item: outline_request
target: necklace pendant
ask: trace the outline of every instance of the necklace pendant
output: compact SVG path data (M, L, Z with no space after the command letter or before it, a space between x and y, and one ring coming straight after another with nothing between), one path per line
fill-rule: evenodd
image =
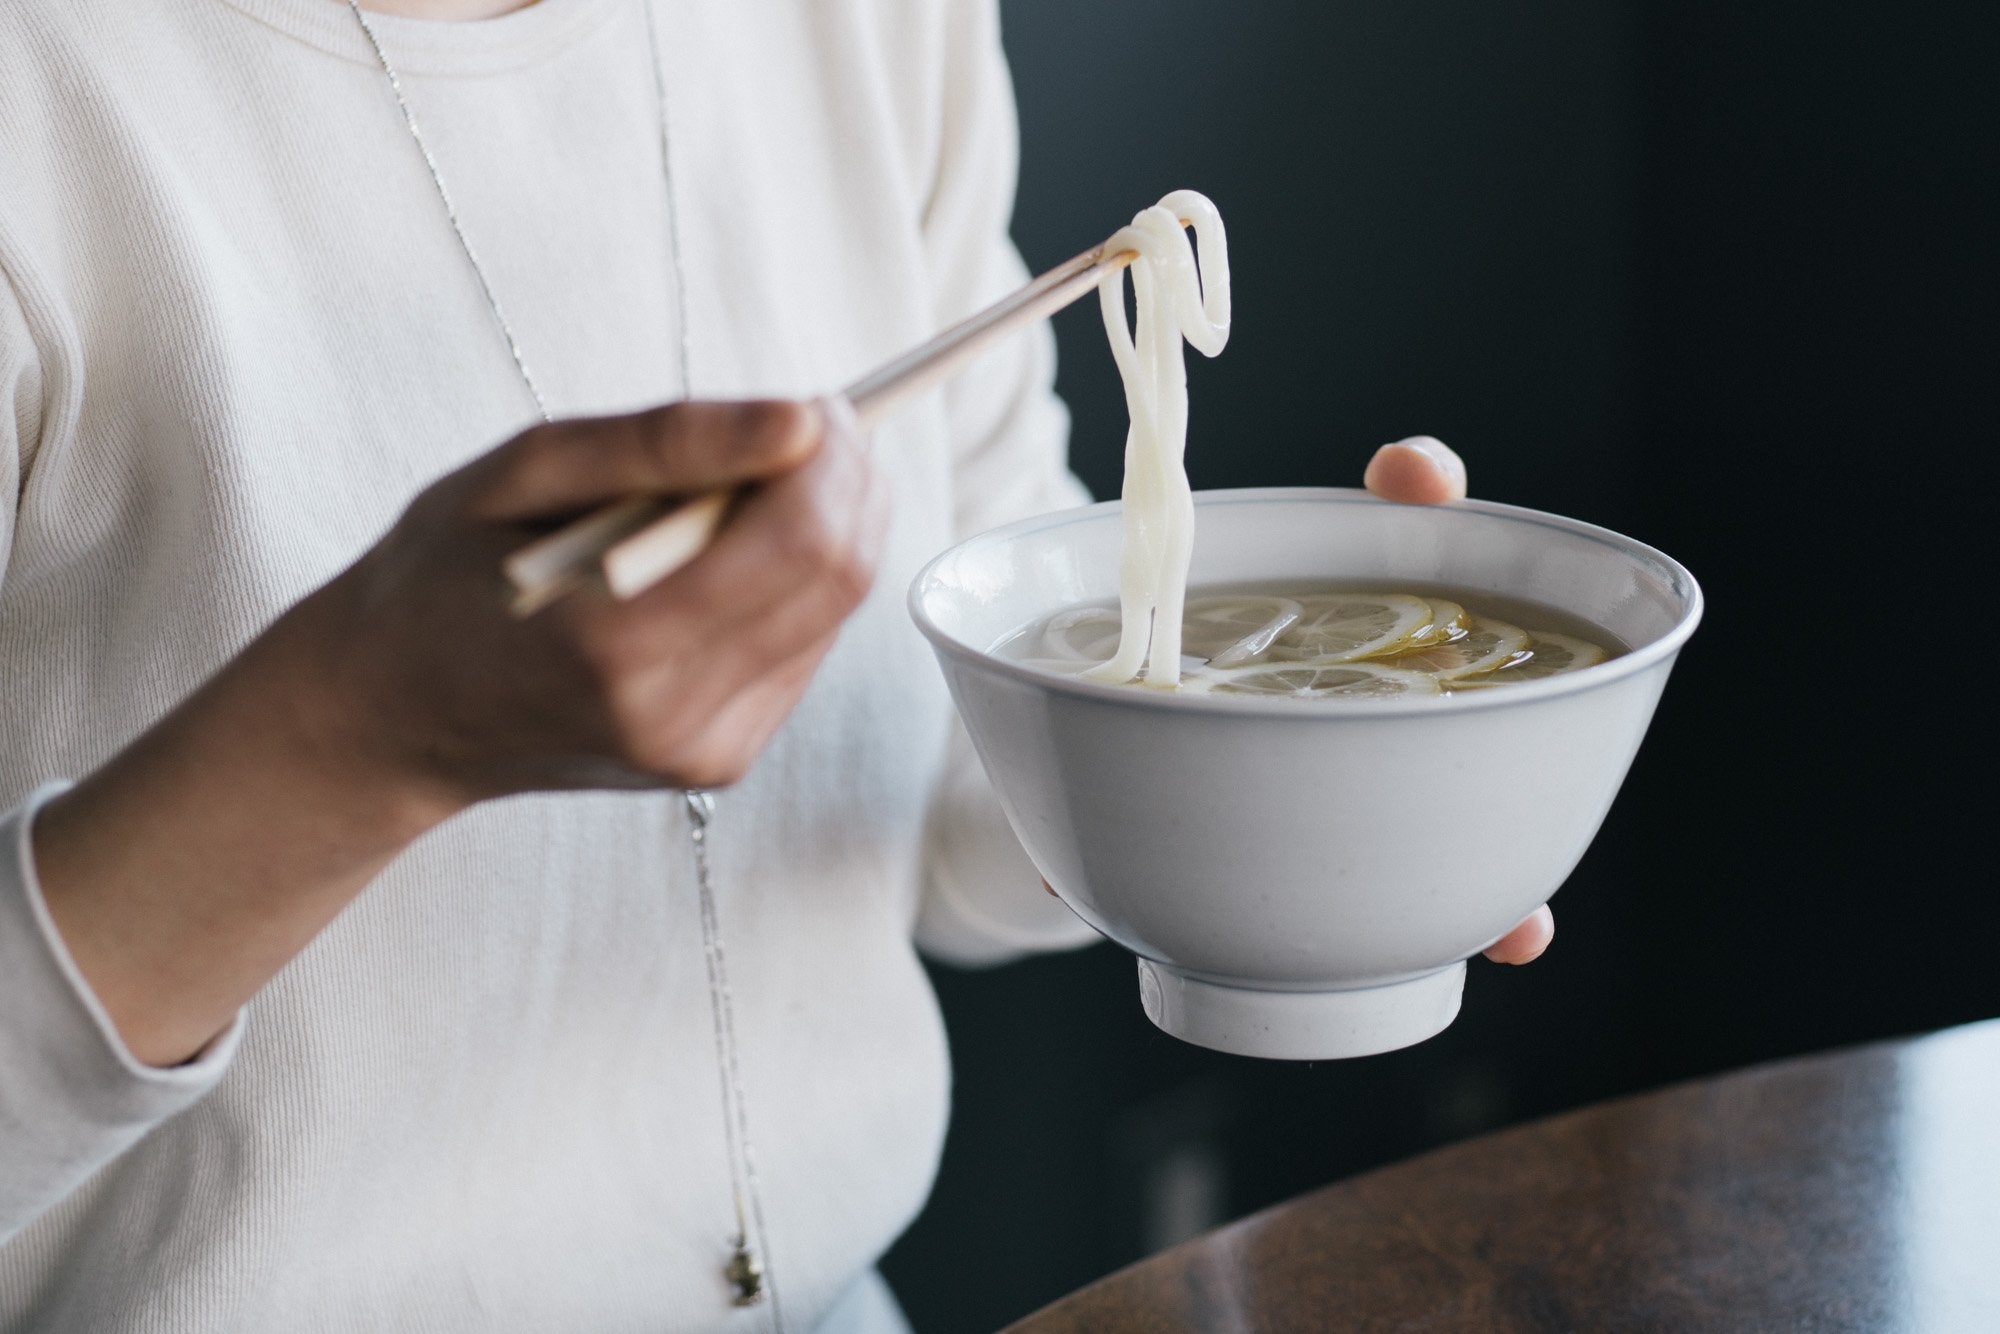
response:
M764 1295L764 1273L745 1241L739 1239L730 1261L724 1271L725 1276L737 1290L733 1301L736 1306L756 1305Z

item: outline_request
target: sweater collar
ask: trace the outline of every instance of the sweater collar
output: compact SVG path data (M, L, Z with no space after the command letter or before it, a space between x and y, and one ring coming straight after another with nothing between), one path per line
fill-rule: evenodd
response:
M536 62L558 52L602 24L621 4L647 3L651 0L541 0L497 18L468 21L426 20L370 13L369 20L399 71L414 74L475 76L500 73ZM258 22L342 59L373 65L376 60L344 0L222 0L226 4Z

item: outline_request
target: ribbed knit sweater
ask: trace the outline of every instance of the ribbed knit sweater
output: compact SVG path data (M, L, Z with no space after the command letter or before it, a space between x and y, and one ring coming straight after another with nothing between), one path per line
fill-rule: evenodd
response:
M0 813L0 1329L41 1331L648 1330L770 1328L773 1306L733 1310L722 1275L735 1220L687 831L670 794L527 796L474 808L410 847L189 1066L151 1070L125 1051L52 929L35 883L30 795L101 764L297 599L365 550L421 486L527 425L534 412L383 76L340 0L9 0L0 6ZM914 568L961 533L1082 498L1066 471L1048 339L1032 335L901 414L876 435L896 514L879 581L793 716L741 786L721 795L713 846L756 1171L785 1326L808 1331L836 1307L863 1324L869 1267L920 1206L934 1172L949 1096L943 1033L915 946L967 961L1074 943L1088 934L1040 889L953 731L942 685L901 604ZM1014 170L1012 108L990 3L849 0L656 0L686 266L694 393L815 394L841 384L1017 283L1023 272L1005 236ZM654 78L639 0L547 0L477 24L376 21L501 303L557 414L613 412L682 395Z

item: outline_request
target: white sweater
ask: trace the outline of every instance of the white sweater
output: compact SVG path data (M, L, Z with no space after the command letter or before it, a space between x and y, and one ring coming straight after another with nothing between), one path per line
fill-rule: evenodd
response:
M0 1330L647 1330L769 1327L771 1306L734 1311L721 1275L734 1223L686 827L668 794L514 798L470 811L413 846L251 1004L237 1027L188 1067L148 1070L125 1053L52 931L34 885L29 794L101 763L296 599L364 550L422 485L528 424L533 412L385 81L341 0L8 0L0 6L0 811L0 1020ZM804 1332L850 1291L924 1200L949 1099L944 1034L912 943L973 961L1088 936L1042 892L957 742L940 680L902 607L914 568L961 533L1082 498L1066 471L1047 337L1024 338L877 433L897 512L877 588L750 779L721 797L714 849L752 1139L785 1323ZM688 272L693 388L700 395L816 393L839 385L1021 280L1005 231L1014 173L1012 108L990 0L657 0ZM557 414L615 411L680 395L656 108L639 0L547 0L486 23L377 20L474 244Z

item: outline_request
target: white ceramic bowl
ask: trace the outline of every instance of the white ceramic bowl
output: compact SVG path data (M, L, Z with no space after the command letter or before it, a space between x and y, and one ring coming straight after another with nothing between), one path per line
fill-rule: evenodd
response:
M1395 702L1176 695L1055 677L991 655L989 648L1034 621L1070 604L1116 597L1121 515L1116 502L1037 517L974 537L937 557L915 579L909 600L1017 835L1060 898L1096 929L1138 955L1144 1011L1163 1030L1198 1044L1254 1056L1321 1060L1390 1050L1435 1035L1458 1013L1466 959L1499 938L1562 885L1596 832L1635 754L1674 659L1701 616L1702 595L1687 569L1649 546L1579 521L1481 501L1426 508L1391 504L1349 489L1267 489L1199 493L1191 585L1282 579L1444 584L1557 605L1609 630L1632 651L1599 666L1506 688Z

